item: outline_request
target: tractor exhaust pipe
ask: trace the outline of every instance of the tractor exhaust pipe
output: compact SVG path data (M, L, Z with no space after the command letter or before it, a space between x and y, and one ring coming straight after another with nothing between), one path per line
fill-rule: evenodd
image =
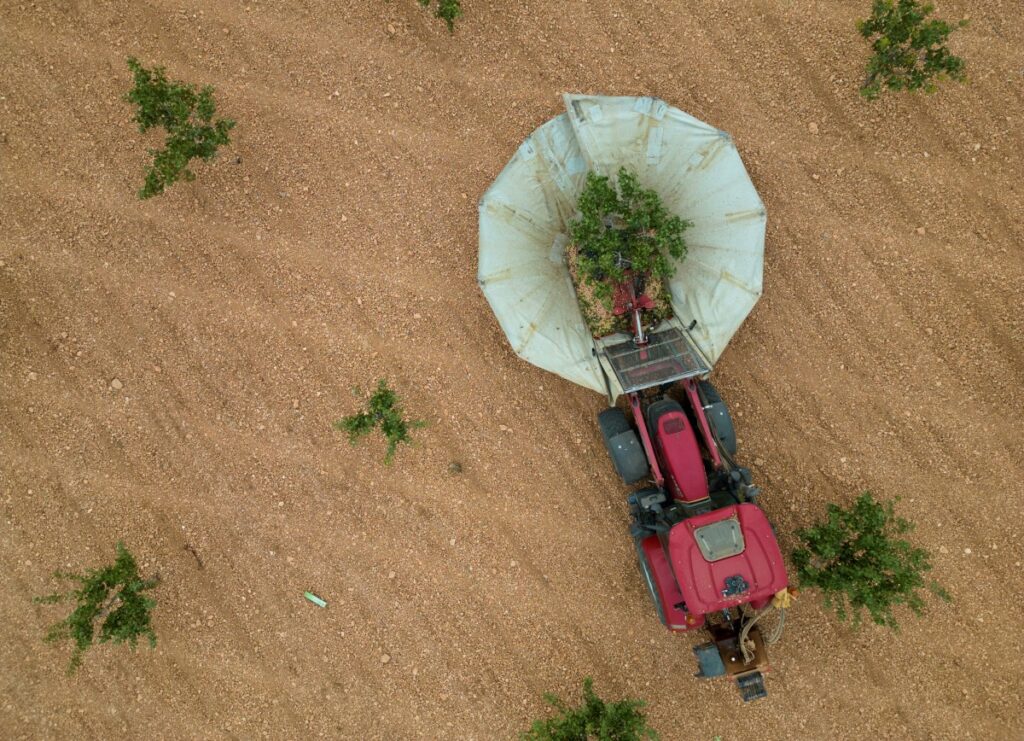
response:
M645 346L648 342L648 337L647 337L643 327L641 310L638 308L633 308L633 313L634 335L633 342L638 346Z

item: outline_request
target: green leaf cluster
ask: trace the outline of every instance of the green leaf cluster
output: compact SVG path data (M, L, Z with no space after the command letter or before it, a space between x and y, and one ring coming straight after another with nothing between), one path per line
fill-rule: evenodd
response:
M156 646L156 637L151 625L151 611L157 602L141 594L158 584L157 578L145 580L140 577L136 560L119 541L115 563L103 568L90 570L83 574L55 572L54 578L77 582L79 587L68 592L59 592L35 599L35 603L48 604L76 601L76 607L68 617L50 627L44 640L51 641L72 640L75 645L68 670L71 674L81 665L83 652L95 642L129 643L134 649L140 637L146 637L151 647ZM102 620L97 637L95 624Z
M435 17L444 20L450 33L454 31L454 21L463 16L460 0L437 0L437 8L435 12ZM421 6L426 7L430 6L431 0L419 0Z
M905 603L918 617L923 612L924 602L917 590L925 586L924 574L932 568L927 551L913 546L902 537L913 529L913 524L895 515L893 502L880 503L865 491L849 508L843 508L833 504L828 505L826 520L812 527L798 530L797 535L804 543L792 555L801 587L814 587L822 590L826 606L835 608L841 620L847 620L848 612L852 612L854 625L860 625L862 609L867 611L874 623L899 630L892 608ZM947 602L951 598L934 580L927 589Z
M135 58L128 58L127 63L134 76L134 87L124 98L137 107L134 119L143 133L156 126L163 127L167 134L163 150L149 150L154 159L146 175L144 186L138 191L139 198L146 199L159 194L181 178L191 182L195 177L188 166L193 157L208 161L214 157L219 146L230 144L229 133L236 123L229 119L213 120L216 110L212 86L205 86L197 92L194 85L167 80L164 68L145 69Z
M521 741L636 741L643 739L658 739L657 733L647 725L646 719L641 710L645 705L644 701L630 699L609 703L605 702L593 692L593 679L586 677L583 684L583 703L579 707L569 708L555 695L545 694L546 701L559 711L559 715L545 720L536 720L530 729L520 735Z
M857 22L858 31L866 39L871 40L874 54L867 64L867 75L860 93L868 99L876 99L884 89L934 92L937 82L947 77L962 82L965 78L965 63L963 59L951 54L944 43L955 28L968 25L964 19L955 26L938 19L927 20L935 8L930 4L922 4L917 0L874 0L871 18Z
M405 419L397 396L384 379L380 379L376 390L369 399L366 411L348 416L334 423L334 428L348 433L350 443L354 445L363 437L379 426L387 442L387 449L384 461L387 466L391 463L399 443L411 443L410 430L424 427L426 423L422 421Z
M648 276L657 280L668 280L676 271L672 261L683 259L687 250L683 234L693 223L668 212L656 191L642 188L635 174L623 167L617 173L617 187L613 186L608 176L589 173L577 204L580 216L569 225L570 238L578 250L577 270L579 279L593 288L594 294L610 311L614 294L614 285L625 279L627 270L631 270L635 276Z

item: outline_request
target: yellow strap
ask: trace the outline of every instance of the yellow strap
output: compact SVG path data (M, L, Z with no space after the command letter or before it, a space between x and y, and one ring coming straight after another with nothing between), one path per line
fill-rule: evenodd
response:
M791 593L788 588L780 591L774 595L772 604L774 608L787 609L791 604L793 597L792 593Z

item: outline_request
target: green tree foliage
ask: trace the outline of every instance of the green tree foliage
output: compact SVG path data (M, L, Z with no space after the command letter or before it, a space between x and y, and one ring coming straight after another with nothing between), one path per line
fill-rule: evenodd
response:
M858 22L858 30L863 37L871 41L874 54L867 64L867 75L861 90L862 95L868 99L875 99L885 90L924 90L932 93L936 88L935 82L947 77L959 81L965 80L965 61L951 54L945 44L947 38L955 28L967 25L967 20L962 20L955 26L938 19L927 20L935 8L930 4L922 4L917 0L874 0L871 17Z
M444 20L450 33L454 31L454 21L463 16L460 0L437 0L437 8L435 12L435 17ZM419 0L421 6L426 7L430 6L431 0Z
M924 602L917 590L925 586L924 573L932 569L927 551L915 547L901 537L913 529L912 524L894 514L893 502L876 502L870 492L864 492L849 508L843 508L833 504L828 505L826 521L796 532L804 545L792 553L801 587L815 587L822 590L826 606L835 608L841 620L846 620L850 610L855 626L860 623L862 610L866 609L874 623L897 630L898 625L891 609L904 602L916 616L922 614ZM934 580L927 589L947 602L951 597Z
M560 712L557 716L543 720L536 720L530 729L520 735L521 741L639 741L643 739L658 739L657 733L647 725L646 719L641 710L646 703L639 700L627 699L609 704L597 696L592 689L593 679L586 677L583 686L583 703L579 707L569 708L557 697L551 694L545 694L545 700Z
M397 396L384 379L380 379L376 390L369 399L366 411L346 417L334 423L334 427L348 434L350 443L354 445L363 437L379 426L387 442L387 449L384 462L388 466L392 461L399 443L411 443L410 430L424 427L427 423L417 420L410 421L405 419Z
M197 92L194 85L167 80L164 68L145 69L135 58L128 58L127 63L134 76L134 87L124 98L137 107L134 119L143 133L156 126L162 126L167 133L163 150L150 150L154 160L146 175L144 186L137 193L142 200L159 194L181 178L191 182L195 177L188 166L193 157L208 161L214 157L219 146L230 144L229 133L236 123L229 119L214 120L216 109L212 86L205 86Z
M45 637L46 641L71 640L75 643L68 671L72 673L80 666L83 652L95 642L129 643L134 649L140 637L146 637L151 647L156 646L156 637L151 626L151 611L155 606L155 601L143 595L144 591L151 589L158 583L157 579L142 579L138 572L138 564L122 543L118 542L116 562L103 568L90 570L83 574L55 572L54 578L76 582L79 587L67 592L59 592L35 599L35 603L50 604L75 601L77 606L68 617L52 626ZM96 637L97 623L101 623Z
M675 272L670 258L683 259L687 248L682 234L693 223L669 213L654 190L643 189L639 184L636 175L623 167L618 172L616 189L608 177L589 172L577 205L580 215L570 226L570 237L578 251L577 270L579 279L593 288L594 294L610 311L614 294L614 284L623 281L627 270L659 280L668 280Z

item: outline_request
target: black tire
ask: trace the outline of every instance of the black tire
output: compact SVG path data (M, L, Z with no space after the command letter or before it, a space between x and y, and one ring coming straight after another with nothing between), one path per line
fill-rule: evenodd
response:
M712 430L721 447L731 456L735 456L737 451L737 442L735 430L728 408L717 390L711 382L703 380L699 382L700 397L703 403L705 415Z
M659 619L663 625L667 625L664 609L661 601L658 595L651 570L642 546L641 541L637 540L635 543L638 560L638 565L647 590L654 604Z
M723 401L716 387L709 380L700 380L698 384L701 395L705 405L709 405L715 403L719 403Z
M616 470L625 483L633 484L646 478L650 471L645 453L637 435L620 409L610 408L601 412L598 417L599 425L606 448Z
M616 407L611 407L599 413L598 418L599 426L603 436L607 440L632 428L623 411Z

